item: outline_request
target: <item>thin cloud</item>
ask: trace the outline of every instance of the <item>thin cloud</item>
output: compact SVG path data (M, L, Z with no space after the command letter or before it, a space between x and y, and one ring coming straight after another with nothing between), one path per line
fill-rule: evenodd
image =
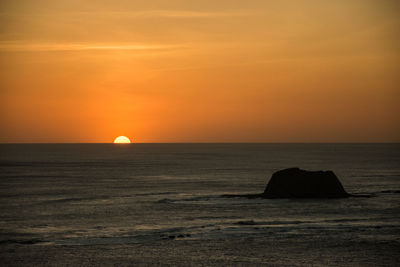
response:
M172 45L164 45L142 44L93 44L71 43L34 43L12 42L8 42L0 42L0 51L29 51L33 52L58 51L85 51L108 50L114 50L118 51L125 50L129 51L140 50L170 50L175 49L184 48L184 46Z
M40 12L35 14L30 14L30 18L35 17L41 17L41 18L49 16L51 17L63 15L74 16L83 17L81 16L90 17L95 17L99 16L103 18L111 17L122 18L169 18L184 19L223 18L236 17L253 16L257 14L257 11L250 10L240 11L225 11L221 12L203 11L181 10L154 10L132 11L111 11L89 11L69 12L58 14L44 12ZM0 17L18 16L18 14L14 14L9 12L0 12Z
M148 17L181 18L208 18L229 17L235 17L246 16L250 14L247 12L210 12L198 11L176 10L151 10L153 11L131 12L122 13L128 16L144 17ZM121 14L121 11L116 13Z

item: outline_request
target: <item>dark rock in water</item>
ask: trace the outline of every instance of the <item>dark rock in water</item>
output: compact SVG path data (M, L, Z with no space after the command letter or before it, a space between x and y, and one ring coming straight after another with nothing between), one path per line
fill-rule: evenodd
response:
M289 168L274 173L271 178L264 192L259 196L263 198L343 198L351 196L344 189L341 183L335 174L331 171L308 171L297 168Z
M347 193L344 189L341 183L335 174L331 171L308 171L297 168L289 168L274 173L266 187L265 191L260 194L232 195L224 195L221 197L234 197L257 198L269 198L267 199L276 198L336 198L357 197L371 197L371 195L352 195Z
M252 220L248 220L250 221L240 221L236 222L236 224L241 225L256 225L256 223Z

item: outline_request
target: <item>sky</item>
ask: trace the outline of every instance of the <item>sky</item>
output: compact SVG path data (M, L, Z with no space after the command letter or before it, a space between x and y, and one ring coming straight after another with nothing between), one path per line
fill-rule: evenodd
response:
M34 0L0 0L0 143L41 143L112 142L118 135L125 135L137 142L400 142L400 33L400 2L395 0L285 0L279 1L257 0L242 1L226 0L213 1L165 0Z

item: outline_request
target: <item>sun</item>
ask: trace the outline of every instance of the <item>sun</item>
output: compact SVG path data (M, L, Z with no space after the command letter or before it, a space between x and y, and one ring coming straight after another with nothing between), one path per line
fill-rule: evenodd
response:
M115 138L114 143L121 144L127 144L131 143L130 139L128 137L124 136L117 136L119 137Z

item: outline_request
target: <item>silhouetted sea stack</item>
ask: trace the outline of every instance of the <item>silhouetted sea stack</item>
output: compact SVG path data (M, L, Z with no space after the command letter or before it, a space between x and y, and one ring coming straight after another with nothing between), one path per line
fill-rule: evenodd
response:
M275 198L344 198L352 196L357 197L370 197L370 195L356 195L348 194L344 189L341 183L335 174L331 171L308 171L297 168L288 168L274 173L268 183L264 192L260 194L232 195L223 195L223 197L235 197L258 198L266 198L270 199Z
M297 168L289 168L274 173L266 187L265 191L259 197L268 198L343 198L351 196L344 189L341 183L335 174L331 171L308 171Z

